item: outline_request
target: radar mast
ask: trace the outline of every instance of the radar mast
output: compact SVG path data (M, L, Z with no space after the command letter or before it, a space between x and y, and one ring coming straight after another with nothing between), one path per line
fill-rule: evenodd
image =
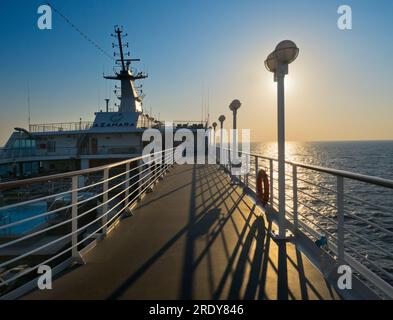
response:
M128 35L123 33L123 28L115 25L114 34L110 35L117 39L117 44L112 44L112 48L118 48L120 52L114 52L114 57L119 56L119 59L116 60L116 68L120 67L120 71L114 68L114 75L104 75L105 79L121 81L120 94L118 98L120 101L119 112L125 113L126 112L137 112L142 113L142 100L144 96L143 92L138 92L135 81L147 78L148 76L146 73L134 71L131 67L132 62L140 61L140 59L125 58L124 49L129 47L129 43L123 44L123 39ZM125 54L130 57L130 51ZM117 95L117 90L114 91Z

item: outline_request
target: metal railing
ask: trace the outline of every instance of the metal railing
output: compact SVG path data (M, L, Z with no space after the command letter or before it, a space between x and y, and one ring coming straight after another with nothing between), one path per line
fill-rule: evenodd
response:
M31 190L40 185L40 190L45 189L48 183L55 184L60 183L69 187L61 188L56 192L48 192L48 196L41 193L36 196L22 202L6 203L0 210L0 223L0 296L16 286L24 284L37 276L36 269L41 265L50 265L54 267L66 261L70 262L81 260L81 254L98 238L103 236L113 227L123 214L129 212L130 208L140 199L143 194L150 191L153 186L168 170L178 156L173 148L166 150L104 166L66 173L11 182L0 183L0 193L5 193L9 191L22 190L26 187ZM6 213L23 206L24 208L39 202L47 202L47 210L30 215L25 215L19 219L8 219ZM12 234L3 231L25 225L29 225L37 219L44 220L41 224L18 234Z
M142 149L140 146L118 145L113 145L109 146L103 145L95 147L89 146L83 148L73 147L57 147L53 149L47 149L49 148L41 149L39 147L31 148L5 148L0 151L0 159L3 162L12 162L16 159L23 160L23 158L46 157L53 157L72 156L103 155L109 155L107 154L117 155L128 154L126 155L135 154L140 154Z
M393 213L393 181L386 179L312 165L286 161L285 177L286 203L285 209L286 221L292 225L295 231L299 230L318 243L323 239L327 239L327 245L322 245L321 249L325 251L339 264L345 264L350 266L362 281L383 298L393 298L393 276L391 272L393 265L393 225L392 221ZM258 171L263 168L269 177L270 185L270 197L269 206L278 210L278 159L239 151L239 157L244 157L250 165L248 173L238 177L256 196L256 180ZM222 162L231 174L231 150L218 148L217 156L218 160L223 157Z
M79 131L83 130L87 130L93 127L94 122L90 121L79 121L75 122L54 123L40 124L31 124L29 127L29 132L34 133L56 132ZM203 121L174 120L173 123L174 127L190 128L207 128L207 123ZM157 127L161 127L164 123L155 119L151 119L148 115L143 114L138 121L138 127L144 128Z
M31 124L29 127L29 131L32 133L55 132L70 131L74 131L87 130L91 128L93 124L93 122L89 121L80 121L76 122L69 122L59 123L37 124Z
M207 128L207 122L201 121L196 121L178 120L174 120L173 122L172 120L173 127L178 129L183 128L187 128L202 129Z

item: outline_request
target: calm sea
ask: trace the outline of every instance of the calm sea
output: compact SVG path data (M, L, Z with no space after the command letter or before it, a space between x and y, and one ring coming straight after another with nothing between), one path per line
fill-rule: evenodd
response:
M286 157L288 160L338 169L376 176L393 180L393 141L358 141L354 142L347 141L343 142L286 142ZM251 148L252 152L273 157L277 157L277 143L252 143Z
M346 179L344 184L345 194L345 226L346 252L363 262L393 285L393 190L388 189ZM286 146L286 159L292 161L349 171L393 180L393 141L367 141L363 142L308 142L302 143L288 142ZM307 170L300 170L299 178L304 181L299 181L299 212L301 220L327 236L334 243L337 229L336 200L336 177ZM277 143L252 143L250 152L271 157L277 158ZM292 213L292 187L291 168L287 167L287 211ZM264 167L268 170L268 162L261 161L258 167ZM277 183L273 192L277 194ZM275 171L275 181L278 175Z

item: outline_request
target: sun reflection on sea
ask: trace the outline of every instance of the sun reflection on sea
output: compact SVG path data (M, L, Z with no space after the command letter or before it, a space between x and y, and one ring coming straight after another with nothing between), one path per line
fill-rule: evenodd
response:
M300 162L304 162L309 163L305 160L309 157L305 157L310 151L306 143L296 142L286 142L285 154L286 153L285 157L287 161ZM264 143L251 143L251 152L274 158L277 158L278 154L277 155L278 146L276 142L268 142Z

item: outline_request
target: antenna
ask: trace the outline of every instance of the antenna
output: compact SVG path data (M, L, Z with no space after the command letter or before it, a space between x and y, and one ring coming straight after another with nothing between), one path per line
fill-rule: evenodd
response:
M126 78L130 80L137 80L144 79L148 77L147 73L141 72L137 72L135 69L131 68L131 63L140 61L140 59L129 58L125 58L125 56L130 56L130 51L124 52L124 48L129 48L129 43L123 43L123 39L128 35L123 33L123 26L114 26L114 33L111 34L112 37L116 38L118 44L112 43L112 48L116 48L115 50L119 49L119 52L114 51L113 58L119 56L120 58L115 60L116 65L120 65L120 73L118 73L116 68L117 67L113 68L114 76L104 76L105 79L118 80L124 79Z
M98 43L93 40L84 32L78 27L67 17L55 7L52 5L50 1L46 1L46 4L50 6L53 11L54 11L68 24L78 33L80 34L80 36L88 42L99 51L110 59L112 60L113 59L111 55L102 48Z
M207 105L207 118L208 116L207 121L208 125L209 125L210 115L210 89L208 89Z
M125 60L124 57L122 39L122 35L123 29L117 26L115 28L115 32L117 37L119 50L120 50L120 60L116 60L116 62L121 62L123 72L124 71L126 70ZM111 47L115 47L114 43ZM116 53L113 55L116 56ZM128 48L128 43L127 46ZM115 36L114 34L113 36Z
M30 131L31 121L31 114L30 97L30 86L28 82L27 95L27 100L28 116L28 125Z
M203 119L203 90L202 92L201 107L201 118L202 124L204 122Z

